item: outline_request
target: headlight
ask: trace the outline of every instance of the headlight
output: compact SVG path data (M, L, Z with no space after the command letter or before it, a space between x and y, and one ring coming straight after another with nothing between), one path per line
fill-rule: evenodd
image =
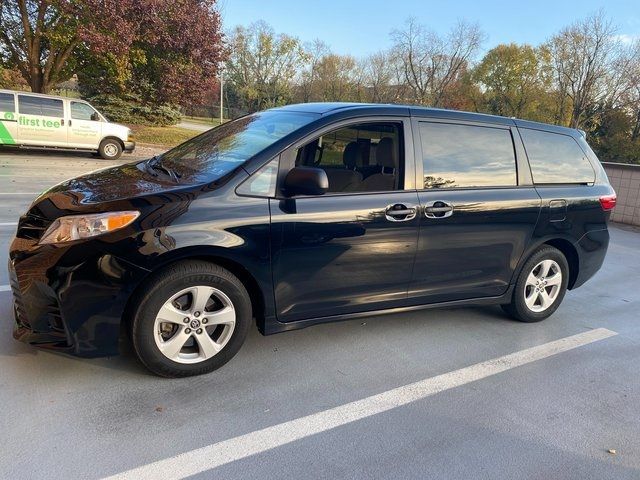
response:
M60 243L89 238L109 232L113 232L130 224L141 214L137 211L121 211L119 212L110 212L97 214L64 216L56 219L50 227L46 230L39 243L42 244L49 244Z

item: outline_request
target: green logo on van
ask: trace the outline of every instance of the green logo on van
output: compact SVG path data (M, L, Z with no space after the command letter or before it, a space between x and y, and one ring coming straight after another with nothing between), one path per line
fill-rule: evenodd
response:
M11 112L7 112L5 113L4 114L4 119L7 120L14 120L14 114Z

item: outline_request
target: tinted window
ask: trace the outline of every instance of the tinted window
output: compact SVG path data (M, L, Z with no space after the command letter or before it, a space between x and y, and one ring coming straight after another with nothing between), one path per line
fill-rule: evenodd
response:
M237 119L210 130L176 147L160 156L162 164L168 166L184 176L194 179L201 176L204 178L221 177L288 134L311 122L320 116L316 114L281 111L265 111Z
M71 102L71 106L70 110L72 119L81 120L92 120L92 115L97 112L90 106L84 103L78 102Z
M15 112L15 105L14 94L0 93L0 112Z
M315 139L297 151L296 166L302 166L322 168L327 174L329 185L328 192L359 192L401 190L404 164L402 144L402 127L400 123L362 123L334 130Z
M50 116L51 117L64 118L63 100L60 100L40 97L36 97L19 95L18 100L19 110L20 114Z
M480 187L489 186L512 186L517 184L515 156L510 130L497 128L439 123L420 123L420 130L423 156L424 178L424 188Z
M571 136L535 130L521 128L520 131L531 167L534 183L544 184L563 183L589 183L595 181L595 173L585 153Z
M271 197L275 196L276 183L277 179L279 162L278 163L279 157L274 159L252 175L252 176L239 187L237 191L240 194L265 197Z

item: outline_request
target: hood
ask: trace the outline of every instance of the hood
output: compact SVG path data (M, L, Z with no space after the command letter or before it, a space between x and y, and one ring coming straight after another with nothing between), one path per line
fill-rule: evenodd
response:
M192 200L194 195L190 193L199 185L184 182L176 183L164 175L155 176L146 170L145 162L137 162L98 170L64 181L45 191L34 201L29 210L29 215L45 219L51 219L70 214L103 210L137 208L142 205L162 203L170 192L184 192L187 194L172 196L174 200Z
M55 197L65 196L70 205L85 205L126 200L161 192L165 192L175 189L183 189L185 185L176 183L167 178L152 175L145 170L144 161L97 170L62 182L45 191L35 200L34 204Z

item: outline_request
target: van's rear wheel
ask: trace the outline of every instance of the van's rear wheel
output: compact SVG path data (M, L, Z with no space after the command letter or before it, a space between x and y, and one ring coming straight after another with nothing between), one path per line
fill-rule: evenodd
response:
M121 144L118 140L112 139L104 139L100 144L98 152L103 159L114 160L118 159L121 155L123 150Z
M557 249L548 245L544 245L534 252L525 264L517 279L511 303L502 306L503 310L516 320L527 322L537 322L545 319L554 313L562 301L566 292L569 278L569 267L565 256Z
M183 377L211 372L228 362L238 351L246 338L251 322L252 315L250 298L242 283L230 272L217 265L198 261L186 261L172 265L155 276L138 299L131 327L131 335L136 353L143 364L154 373L167 377Z

